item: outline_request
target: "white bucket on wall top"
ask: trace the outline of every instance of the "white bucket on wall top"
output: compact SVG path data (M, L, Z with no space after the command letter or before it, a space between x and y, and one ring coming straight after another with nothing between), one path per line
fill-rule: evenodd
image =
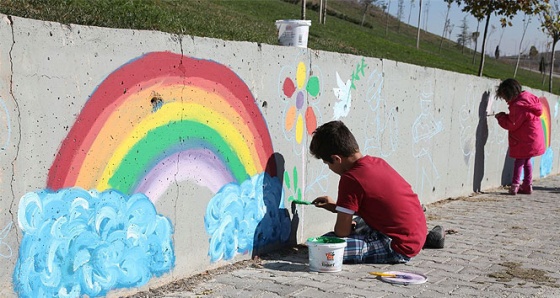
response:
M338 272L342 270L344 250L346 246L346 242L343 238L329 237L323 237L308 238L306 243L308 247L309 257L309 263L310 271L321 272Z
M277 28L279 44L285 46L291 46L307 48L309 29L311 25L311 20L277 20L275 24Z

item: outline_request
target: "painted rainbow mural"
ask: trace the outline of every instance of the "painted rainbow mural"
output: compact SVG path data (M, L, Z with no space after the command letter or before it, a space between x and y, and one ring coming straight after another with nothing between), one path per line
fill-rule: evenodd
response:
M271 140L266 124L251 92L244 82L226 66L209 60L197 59L169 52L152 52L144 55L124 65L109 75L97 88L85 105L63 143L48 173L47 187L53 190L77 186L100 191L115 189L127 194L144 193L153 201L157 200L172 182L192 180L216 193L222 186L232 182L240 183L266 170L267 161L273 153ZM270 176L276 176L275 169L270 169Z
M14 288L21 297L88 296L105 296L107 292L115 288L137 287L173 269L176 263L172 234L174 229L171 220L157 213L155 202L162 196L171 184L188 180L210 189L214 195L207 203L204 218L204 226L209 236L208 256L211 262L234 257L274 243L286 242L291 232L289 212L284 208L282 182L276 175L275 159L268 128L255 100L246 84L229 68L214 61L197 59L168 52L154 52L142 56L124 65L110 74L96 89L84 106L63 142L48 173L47 189L26 194L20 201L18 221L23 233L17 264L13 274Z
M541 97L540 99L539 97L542 107L542 113L540 118L543 129L544 136L545 140L545 148L549 148L550 147L551 135L551 114L549 105L547 100L545 97Z

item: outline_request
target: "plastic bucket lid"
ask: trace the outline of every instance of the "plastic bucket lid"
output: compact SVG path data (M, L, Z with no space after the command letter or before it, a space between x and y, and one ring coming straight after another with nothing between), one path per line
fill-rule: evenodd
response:
M336 237L320 236L322 237L312 237L307 239L308 244L309 243L318 244L337 244L346 243L346 240Z
M290 19L286 20L276 20L276 25L278 26L282 24L290 24L300 26L311 26L311 20L303 20Z

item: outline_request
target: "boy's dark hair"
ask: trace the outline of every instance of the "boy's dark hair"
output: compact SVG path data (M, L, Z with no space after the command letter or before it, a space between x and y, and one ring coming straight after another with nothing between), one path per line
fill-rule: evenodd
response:
M499 97L503 98L507 101L511 100L516 97L522 92L522 88L520 84L517 80L510 78L501 82L501 83L498 87L496 94Z
M315 130L309 148L312 155L316 158L321 159L329 163L333 162L331 155L339 155L344 157L348 157L357 152L359 152L359 147L355 138L346 125L341 121L331 121L320 126Z

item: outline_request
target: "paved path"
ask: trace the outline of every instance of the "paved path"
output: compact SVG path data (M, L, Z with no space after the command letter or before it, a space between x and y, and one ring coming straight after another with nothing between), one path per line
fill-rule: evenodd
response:
M497 189L471 197L446 200L429 206L426 212L429 228L440 223L448 232L444 249L424 250L407 265L343 265L343 271L336 273L309 273L307 250L303 247L292 249L290 253L276 253L259 262L246 262L244 266L234 267L228 272L221 272L200 280L188 279L167 288L135 295L137 297L318 297L505 297L560 297L560 176L552 176L535 182L534 193L530 195L509 196L506 189ZM411 271L424 274L429 278L426 283L418 285L394 285L381 281L367 272L389 270Z

